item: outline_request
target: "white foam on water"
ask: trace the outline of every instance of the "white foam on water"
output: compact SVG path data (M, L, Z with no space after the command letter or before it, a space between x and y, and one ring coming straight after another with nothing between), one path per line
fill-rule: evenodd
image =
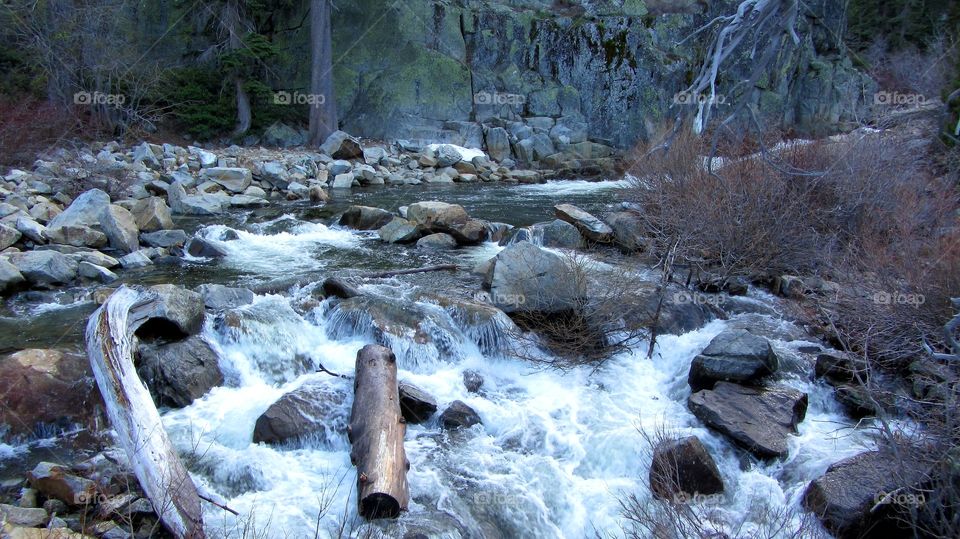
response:
M550 181L540 184L526 184L517 186L515 190L531 195L539 195L555 197L560 197L573 195L586 194L600 191L618 189L624 189L633 185L629 179L623 179L614 181L598 181L594 182L585 180L564 180Z

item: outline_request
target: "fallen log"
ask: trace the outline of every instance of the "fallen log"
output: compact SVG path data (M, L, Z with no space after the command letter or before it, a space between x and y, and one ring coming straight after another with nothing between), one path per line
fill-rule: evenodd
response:
M355 394L348 433L352 445L351 461L358 469L358 502L360 515L368 519L395 518L408 507L409 489L406 475L409 467L403 443L407 424L402 420L399 398L396 358L390 349L376 345L367 345L357 353L354 390Z
M167 530L177 538L190 539L205 538L199 494L196 487L169 440L151 396L137 374L133 361L133 354L136 344L135 331L157 313L158 305L154 294L129 288L125 286L117 290L90 318L86 330L86 345L91 366L106 407L108 417L144 491Z
M440 271L458 271L460 267L455 264L446 264L441 265L401 270L397 270L365 274L359 276L362 278L388 278L397 276Z

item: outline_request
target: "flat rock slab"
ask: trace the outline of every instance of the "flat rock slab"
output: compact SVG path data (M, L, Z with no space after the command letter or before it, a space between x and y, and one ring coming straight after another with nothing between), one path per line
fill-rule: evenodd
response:
M779 368L779 360L768 340L744 329L725 331L714 338L707 347L692 362L688 378L688 382L693 392L712 388L717 381L724 381L738 383L749 383L756 382L776 372Z
M783 387L774 387L763 389L747 387L725 382L718 382L713 390L704 390L691 395L688 401L688 409L709 427L725 435L738 445L758 457L765 459L785 457L788 453L788 440L790 435L796 432L796 426L804 419L808 402L807 395L794 389Z
M585 238L594 242L604 243L608 243L612 241L614 232L611 227L593 215L571 204L560 204L555 207L555 213L557 218L572 224L578 229Z

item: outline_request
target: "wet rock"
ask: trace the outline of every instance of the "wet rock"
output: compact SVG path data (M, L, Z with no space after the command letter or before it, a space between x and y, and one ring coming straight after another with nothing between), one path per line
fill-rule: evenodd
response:
M78 276L78 262L69 257L54 251L32 251L21 253L14 253L8 257L9 262L14 266L31 285L38 286L45 286L70 283Z
M80 276L89 279L98 281L105 284L116 281L118 277L115 273L103 267L87 262L81 261L78 266L78 272Z
M100 215L100 224L109 241L111 247L119 251L129 253L139 249L139 230L134 215L126 209L117 205L108 205Z
M551 222L543 223L537 223L529 227L514 229L511 234L500 241L501 245L510 245L523 241L527 241L543 247L554 248L576 249L584 247L583 238L578 230L569 223L558 219Z
M0 423L6 424L13 434L30 435L40 426L66 428L74 424L86 424L92 416L95 403L99 399L85 355L45 349L29 349L14 353L0 361L0 392L3 396L4 405L0 409Z
M716 494L724 491L723 479L715 462L700 440L695 435L677 440L667 440L660 443L655 447L649 474L649 482L654 496L660 499L671 500L686 499L692 496Z
M182 183L178 181L172 184L168 190L168 202L173 213L184 215L202 216L215 215L221 214L228 203L227 199L210 195L202 195L188 196Z
M924 467L909 454L904 458L898 458L889 451L870 451L840 461L830 466L824 475L812 481L803 496L802 504L805 509L815 514L829 531L841 539L851 539L865 537L904 537L910 535L906 527L909 521L903 518L913 507L909 507L910 502L922 499L923 495L914 488L925 478ZM907 507L898 507L900 501L907 502Z
M19 289L26 280L17 267L6 260L0 258L0 293L9 293Z
M865 381L869 379L869 369L863 360L838 351L828 351L818 355L815 364L815 375L819 378L825 378L832 386L854 382L858 379Z
M0 224L0 251L1 251L15 244L22 236L21 232L14 228L1 223ZM23 218L21 216L18 221Z
M131 212L133 213L137 227L143 232L151 232L161 230L172 229L174 225L172 219L170 209L162 198L156 197L151 197L139 200L135 203Z
M450 235L445 233L435 233L426 236L418 240L416 244L417 248L422 250L439 251L452 249L457 246L457 240Z
M431 230L439 230L453 228L467 223L469 216L462 206L435 201L413 203L408 207L406 218L415 224Z
M331 187L335 189L348 189L352 188L355 178L353 172L347 172L342 174L336 175L332 184Z
M210 309L217 310L227 310L251 304L255 300L255 295L251 290L243 288L233 288L217 284L205 284L197 287L197 292L202 296L205 306Z
M389 223L379 229L378 233L382 241L393 243L410 243L415 241L420 238L422 234L420 229L413 223L405 219L399 218L393 218Z
M126 269L134 269L149 266L153 264L152 260L144 250L138 250L124 256L119 259L121 266Z
M70 506L84 506L95 502L97 489L93 481L75 475L67 468L58 464L47 462L41 462L27 475L31 486L47 497L58 499Z
M189 238L185 231L179 230L161 230L141 234L140 238L144 244L150 247L168 248L175 247L181 247L185 245Z
M528 242L521 242L507 247L494 258L489 273L490 292L493 304L505 312L539 312L550 313L574 310L581 305L585 296L585 282L579 278L574 268L561 256L538 247Z
M76 225L65 225L56 227L48 227L46 231L46 237L51 243L79 247L99 248L107 245L108 241L107 236L101 232L88 226Z
M449 430L454 430L462 428L468 428L474 425L482 423L480 416L470 407L461 401L457 400L448 406L440 416L440 423L443 428Z
M403 418L409 423L413 424L417 424L425 422L437 411L438 407L435 398L425 391L415 385L405 382L399 382L399 401Z
M350 206L347 210L341 217L339 221L340 225L359 230L376 230L382 228L393 220L395 216L390 212L379 208L364 206Z
M302 440L306 438L324 440L339 436L346 432L348 410L344 407L348 399L347 393L343 388L333 384L328 380L313 380L284 395L267 409L257 420L253 434L253 443L282 444Z
M462 376L464 385L468 392L473 393L478 393L485 382L481 374L473 370L465 370Z
M573 224L581 233L586 238L591 241L601 243L610 243L613 239L613 229L601 220L589 213L577 207L570 204L562 204L555 206L555 210L557 218Z
M837 385L834 392L835 397L839 403L843 406L848 415L856 419L862 418L875 415L879 412L878 405L879 401L886 400L882 398L876 399L872 397L869 390L863 386L854 383ZM878 400L878 404L873 401Z
M329 136L319 149L324 153L331 156L335 159L358 159L363 158L363 150L358 140L345 132L341 131L336 131Z
M446 229L445 232L452 236L459 245L476 245L486 240L488 236L488 230L486 221L474 219L470 219L464 224Z
M688 382L693 392L712 388L716 382L721 381L737 383L755 383L775 373L779 368L779 360L768 340L744 330L728 330L718 335L710 343L692 362L688 378Z
M222 384L224 379L220 369L217 354L207 342L200 337L195 335L184 340L165 344L141 344L138 348L137 372L150 392L157 405L178 408L187 406L213 388Z
M47 225L50 229L66 226L80 226L93 227L99 225L99 218L102 212L110 203L110 195L99 189L93 189L80 195L61 213L49 221Z
M0 521L14 526L35 527L45 526L49 520L49 516L45 510L40 508L26 508L3 504L0 504Z
M197 335L202 329L205 320L204 301L202 296L196 292L170 284L150 286L149 291L156 296L149 319L136 330L136 335L143 341L175 341L184 339L189 336Z
M200 237L195 236L189 240L185 247L185 252L194 257L201 258L222 258L227 256L227 251L210 241Z
M726 436L739 446L756 456L764 459L784 457L788 455L788 436L796 432L796 427L805 417L807 406L807 395L787 387L775 387L764 389L750 388L726 382L718 382L712 390L705 390L692 394L688 401L688 407L694 415L708 426Z
M325 280L322 285L322 290L325 297L335 297L343 299L348 299L354 297L359 296L360 292L354 286L342 279L334 277Z
M613 240L623 251L630 252L636 252L644 249L647 241L643 234L643 222L639 215L632 212L624 211L622 212L614 212L606 215L605 221L613 231Z
M237 194L243 193L251 184L252 180L252 174L250 170L245 168L231 167L213 167L202 170L201 178L207 179L216 183L232 193Z

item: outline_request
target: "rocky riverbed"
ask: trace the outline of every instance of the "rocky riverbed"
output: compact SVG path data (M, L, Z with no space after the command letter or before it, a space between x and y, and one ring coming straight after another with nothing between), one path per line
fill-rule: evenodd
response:
M164 533L110 433L82 346L82 329L89 314L122 284L148 288L165 306L164 322L138 332L137 370L162 412L164 425L203 494L217 503L204 505L207 534L233 537L366 535L390 537L582 537L593 533L620 534L627 525L621 510L629 497L657 512L680 501L721 529L762 530L779 524L847 537L889 515L871 513L876 494L909 485L911 479L878 473L868 404L848 389L858 366L792 320L790 296L829 293L833 284L785 275L769 284L694 282L692 290L674 283L660 289L659 273L643 263L643 241L633 209L618 202L630 179L590 182L553 171L526 171L455 146L363 145L345 134L335 134L319 152L108 144L75 152L61 151L4 177L0 216L3 348L0 465L0 500L6 534L31 538L29 528L57 528L61 537L145 537ZM398 358L410 464L411 509L396 520L366 524L358 518L346 430L352 396L350 377L358 349L372 341L391 348ZM530 324L598 304L625 323L603 329L608 339L655 326L658 338L648 359L649 333L639 333L601 365L574 365ZM405 275L390 272L426 267L449 269Z

